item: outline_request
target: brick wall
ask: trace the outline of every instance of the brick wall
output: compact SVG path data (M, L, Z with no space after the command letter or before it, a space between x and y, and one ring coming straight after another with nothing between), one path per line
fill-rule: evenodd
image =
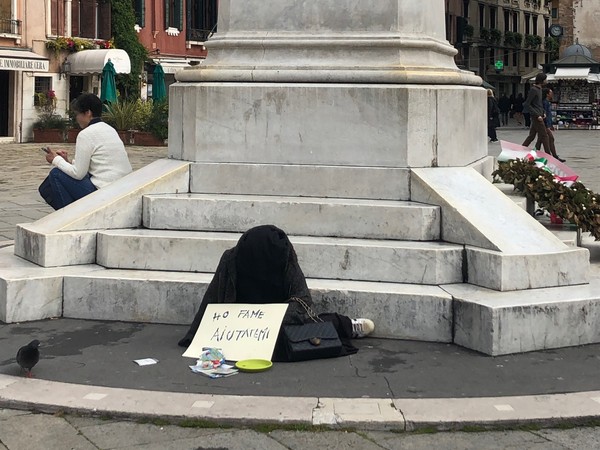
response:
M560 55L562 58L563 50L574 43L574 31L573 8L574 0L558 0L558 19L553 19L553 23L557 23L563 27L563 35L560 40Z
M593 58L600 61L600 37L597 32L598 23L600 22L600 2L593 2L581 0L559 0L554 3L558 5L558 19L553 19L553 23L557 23L563 27L564 34L561 39L560 53L561 57L565 48L578 42L591 50Z

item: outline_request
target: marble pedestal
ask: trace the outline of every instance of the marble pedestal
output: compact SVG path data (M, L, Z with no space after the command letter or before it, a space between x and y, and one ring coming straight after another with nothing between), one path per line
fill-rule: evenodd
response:
M481 108L485 101L485 90L468 86L372 84L177 83L170 88L169 154L172 158L200 162L332 165L336 166L403 167L464 166L487 156L485 123Z

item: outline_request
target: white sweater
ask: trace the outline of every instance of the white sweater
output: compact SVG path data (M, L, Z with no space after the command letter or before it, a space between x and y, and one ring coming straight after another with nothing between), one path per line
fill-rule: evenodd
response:
M76 141L75 156L70 164L59 155L53 159L52 164L74 179L81 180L89 173L91 182L99 189L123 177L132 171L124 145L114 128L102 121L88 126L79 133Z

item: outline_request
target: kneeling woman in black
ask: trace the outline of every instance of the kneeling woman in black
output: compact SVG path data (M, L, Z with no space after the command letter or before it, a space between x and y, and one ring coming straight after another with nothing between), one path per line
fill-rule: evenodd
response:
M289 306L283 320L283 324L301 324L311 322L305 309L296 301L291 300L295 296L311 307L312 301L304 275L298 263L296 252L284 231L272 225L261 225L246 231L240 238L236 246L223 253L213 278L201 302L197 313L187 333L179 342L179 346L188 347L196 333L208 304L213 303L246 303L250 304L279 303L288 302ZM374 330L374 323L368 319L353 319L337 313L327 313L318 315L322 320L332 322L343 344L342 356L355 353L358 349L351 344L350 339L364 337Z

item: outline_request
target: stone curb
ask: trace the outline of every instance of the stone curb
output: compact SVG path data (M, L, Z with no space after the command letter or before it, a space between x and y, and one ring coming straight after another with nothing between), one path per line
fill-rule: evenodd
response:
M263 424L316 426L337 429L412 431L421 429L458 430L470 427L493 428L517 428L524 425L545 427L568 423L575 425L586 424L600 420L600 391L559 394L505 397L409 399L363 398L352 399L305 397L269 397L179 393L101 387L64 383L5 375L0 375L0 407L51 413L64 412L95 416L105 416L132 419L161 419L179 423L183 421L237 426Z

